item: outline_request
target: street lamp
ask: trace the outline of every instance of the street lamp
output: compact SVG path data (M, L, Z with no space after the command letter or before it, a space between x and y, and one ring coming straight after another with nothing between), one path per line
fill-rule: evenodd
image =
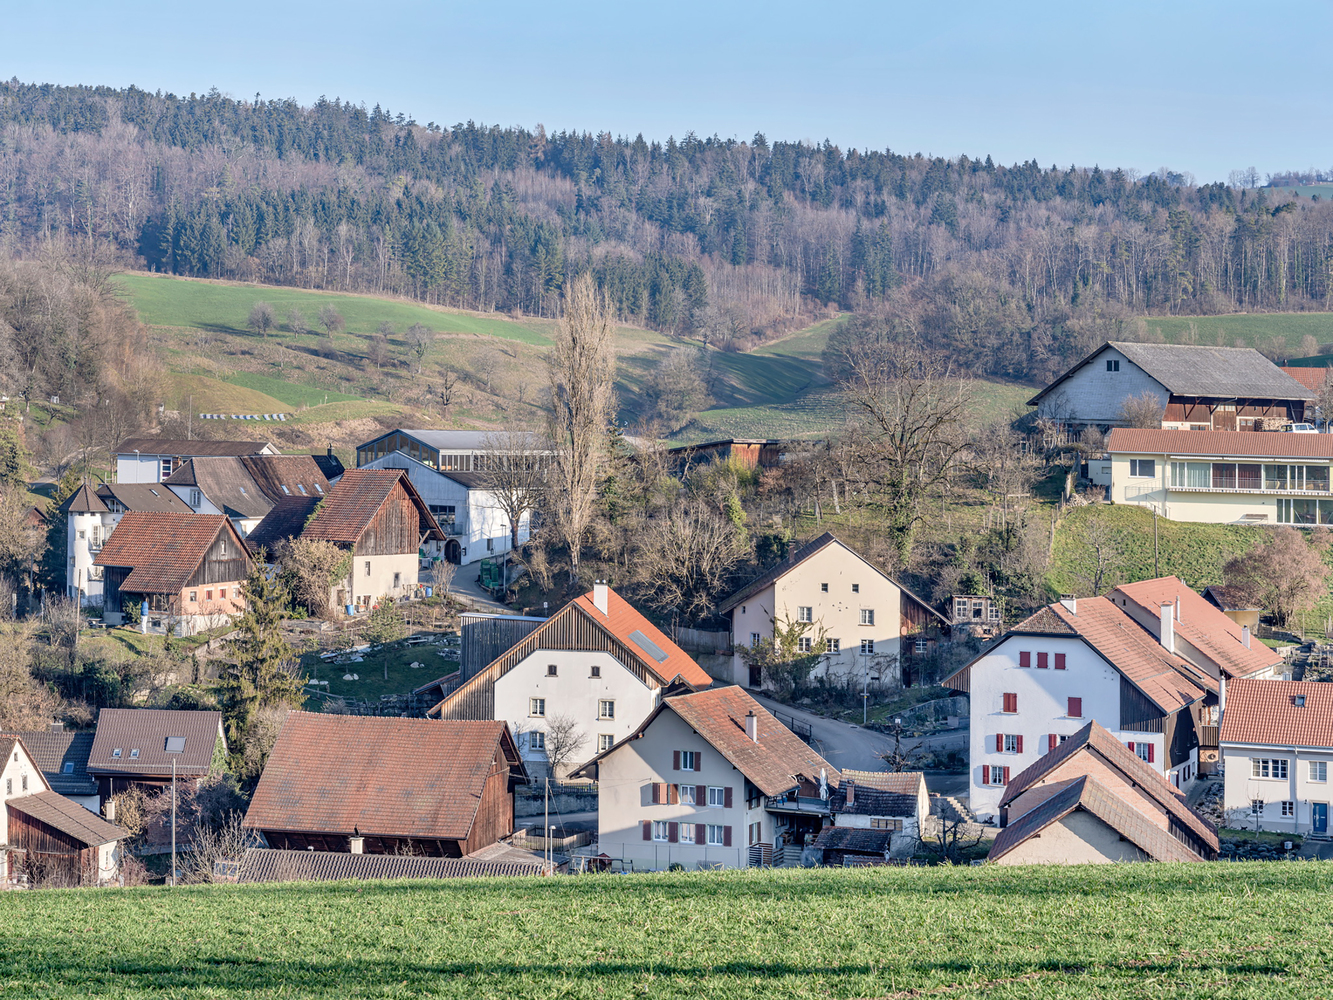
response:
M186 737L166 737L164 752L171 756L172 766L172 815L171 820L172 842L171 869L171 884L174 888L177 884L177 788L176 784L177 770L177 756L184 751Z

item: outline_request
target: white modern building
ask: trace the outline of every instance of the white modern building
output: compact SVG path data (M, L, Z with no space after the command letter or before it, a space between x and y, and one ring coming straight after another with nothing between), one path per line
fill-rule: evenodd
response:
M137 437L124 440L116 449L117 466L116 481L122 483L153 483L160 482L170 476L186 462L194 457L236 457L248 455L277 455L279 450L272 442L256 441L185 440L150 437Z

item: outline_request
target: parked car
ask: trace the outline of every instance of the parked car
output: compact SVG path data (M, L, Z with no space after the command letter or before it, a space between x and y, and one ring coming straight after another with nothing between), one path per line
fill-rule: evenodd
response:
M1282 427L1282 432L1293 433L1304 433L1313 434L1318 432L1315 426L1309 423L1292 423Z

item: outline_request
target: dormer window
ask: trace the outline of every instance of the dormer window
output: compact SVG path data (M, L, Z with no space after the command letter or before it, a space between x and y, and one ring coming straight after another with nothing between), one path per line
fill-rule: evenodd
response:
M240 486L242 487L239 487L240 491L243 495L248 495L246 488L244 486Z
M202 494L200 490L196 489L192 489L190 492L190 506L191 506L197 509L202 505Z
M130 754L130 759L138 759L141 751L137 748L132 748Z
M1295 707L1306 707L1306 696L1302 694L1294 696L1294 703Z
M115 748L112 753L112 757L119 759L122 755L122 748Z
M285 484L280 486L284 495L290 495L290 490Z

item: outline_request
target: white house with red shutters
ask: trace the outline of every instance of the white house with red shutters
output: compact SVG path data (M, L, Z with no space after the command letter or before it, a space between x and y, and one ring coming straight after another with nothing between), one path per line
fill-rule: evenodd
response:
M997 822L1006 785L1016 775L1094 720L1177 786L1196 775L1198 742L1193 710L1218 683L1176 652L1170 605L1162 607L1161 641L1109 599L1097 597L1081 599L1068 598L1041 610L1015 627L943 683L970 696L970 808L981 822Z

